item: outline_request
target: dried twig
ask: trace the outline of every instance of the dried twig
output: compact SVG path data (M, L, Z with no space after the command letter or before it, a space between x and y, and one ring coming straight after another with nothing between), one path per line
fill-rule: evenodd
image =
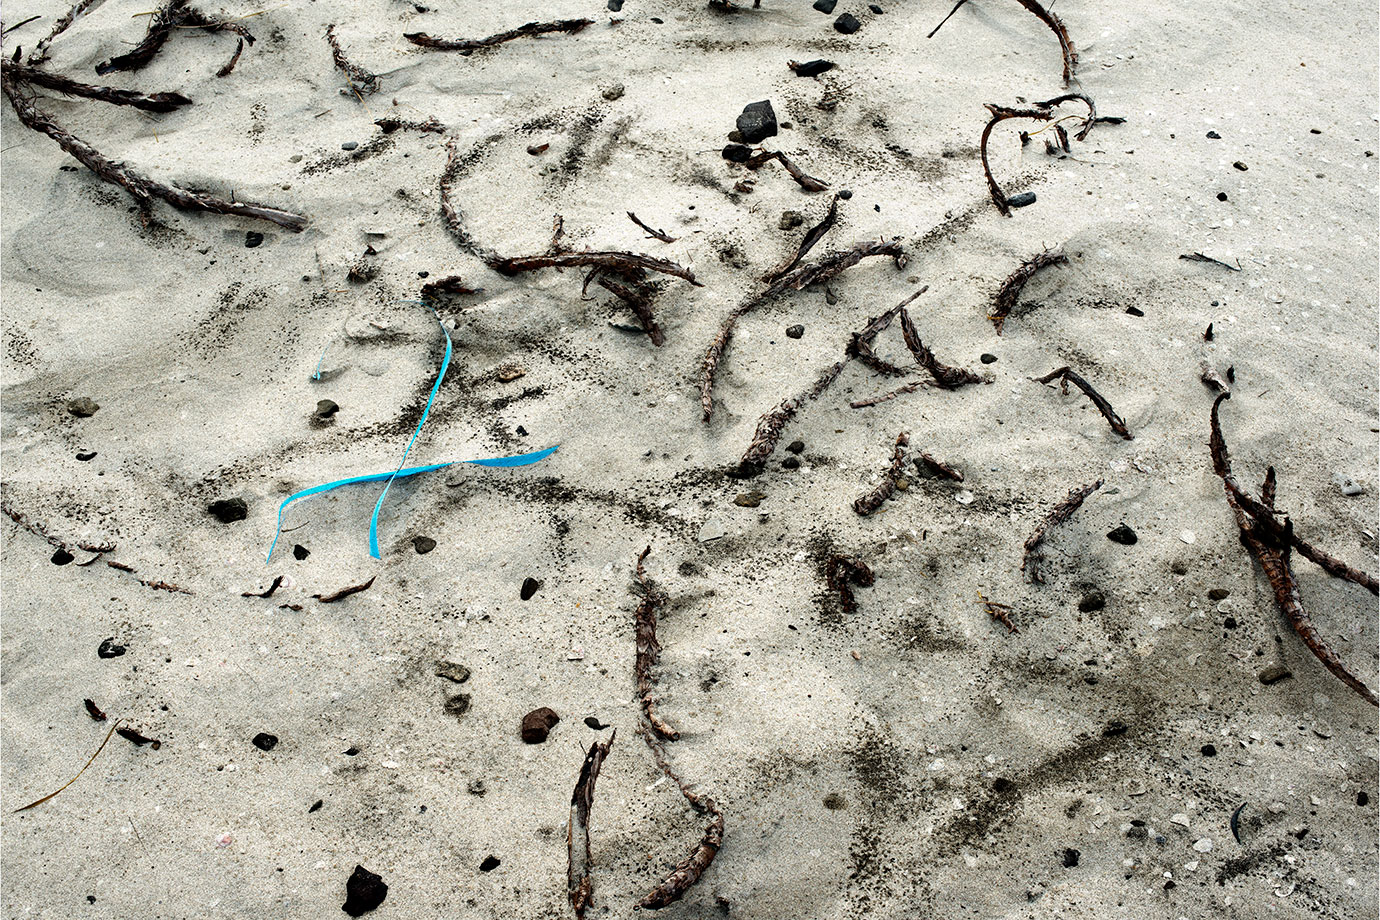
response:
M406 120L393 117L385 117L374 121L384 134L390 134L398 130L412 130L424 133L431 133L444 134L447 129L445 124L441 123L433 116L421 121Z
M850 614L856 611L857 603L852 587L871 587L875 582L875 576L869 567L860 558L839 554L832 554L825 560L824 569L826 584L831 591L837 593L844 614Z
M878 357L873 349L873 345L878 335L890 326L893 319L898 315L912 302L928 290L927 284L889 310L870 320L864 329L852 336L845 352L850 356L860 361L871 369L886 376L905 376L907 371ZM918 385L909 388L915 389Z
M145 36L135 48L124 54L116 56L96 66L97 74L102 75L121 70L136 70L148 64L161 48L168 38L174 25L179 21L180 15L186 6L187 0L171 0L152 14L149 20Z
M284 581L284 575L278 575L273 580L270 586L265 590L261 592L243 592L241 596L248 598L268 598L272 596Z
M29 810L43 804L56 796L77 781L86 771L109 742L121 724L117 722L110 729L101 743L83 767L68 781L56 790L31 803L16 809L13 813Z
M1090 399L1108 422L1113 431L1126 440L1132 440L1133 436L1129 431L1121 418L1113 409L1108 401L1103 397L1082 377L1065 365L1040 378L1036 378L1037 382L1047 384L1057 379L1061 379L1061 393L1067 395L1069 382L1073 383Z
M926 380L918 380L879 395L849 402L851 408L858 409L872 407L918 390L934 386L933 382Z
M1002 332L1004 323L1017 302L1019 296L1024 287L1035 274L1046 267L1057 264L1068 264L1068 257L1060 250L1044 250L1023 263L1005 279L994 300L994 307L988 318L993 322L999 336Z
M1008 605L989 600L979 591L978 595L990 617L1008 628L1010 634L1016 634L1020 632L1011 619L1010 615L1012 608Z
M835 381L846 364L847 360L836 363L823 373L811 387L794 397L783 401L770 411L761 416L749 446L740 461L739 475L752 476L759 474L778 443L786 425L806 402L816 399Z
M1200 252L1195 252L1188 254L1180 254L1179 259L1183 260L1203 262L1219 265L1231 271L1240 272L1242 269L1239 264L1233 265L1212 257L1207 256Z
M1107 121L1098 117L1093 99L1084 93L1080 92L1072 92L1057 96L1051 99L1034 103L1037 108L1050 109L1065 102L1077 100L1083 102L1088 108L1088 115L1083 119L1081 128L1074 138L1080 141L1084 141L1095 124ZM1069 149L1066 136L1060 140L1063 148L1067 153ZM1062 126L1055 125L1058 131L1063 132Z
M63 149L102 179L125 188L146 211L153 198L159 198L179 208L232 215L269 221L294 231L301 231L308 224L307 217L258 204L228 200L208 194L158 182L122 164L114 162L81 139L67 131L20 93L10 80L2 79L0 84L21 122L30 129L49 136Z
M1071 83L1078 61L1078 56L1065 27L1062 22L1052 11L1048 10L1035 0L1016 0L1024 7L1038 18L1055 33L1060 45L1063 64L1063 80L1066 86ZM968 1L959 0L951 11L926 38L932 38L947 21Z
M778 160L795 181L808 191L816 192L827 190L828 184L806 174L792 161L779 151L763 151L749 157L744 163L747 168L755 170L767 162L774 160Z
M152 112L170 112L182 106L193 104L191 100L175 92L147 94L104 86L85 84L54 73L6 60L0 63L5 76L13 80L58 91L66 95L86 98L121 106L129 106Z
M332 593L321 595L322 594L312 596L323 603L328 603L337 602L357 593L361 592L371 587L377 576L373 576L365 582L357 585L346 587Z
M1045 516L1025 543L1021 569L1034 583L1043 584L1044 579L1038 568L1044 555L1038 551L1050 528L1068 519L1081 505L1088 495L1100 488L1105 480L1099 479L1092 484L1071 490L1066 497Z
M325 37L331 49L335 67L344 74L357 99L363 101L360 93L375 93L380 87L380 77L350 61L346 56L336 36L334 24L327 24Z
M616 730L606 741L593 743L587 752L572 795L568 833L568 896L578 920L583 920L586 911L592 902L593 883L591 873L592 858L589 834L590 818L596 783L602 765L616 736Z
M902 432L896 440L890 467L884 474L882 481L873 489L856 499L852 504L853 510L862 517L874 513L895 491L897 482L901 477L905 465L907 449L909 442L908 433Z
M43 39L39 41L28 57L26 63L30 66L36 66L46 60L48 49L53 40L69 28L77 16L81 15L98 0L78 0L67 13L56 20L48 35Z
M947 366L937 360L930 349L925 346L913 324L907 310L903 309L900 312L901 325L905 343L920 365L926 369L933 378L936 385L942 388L952 390L966 385L984 382L982 377L970 370Z
M774 282L797 265L808 253L829 231L836 224L839 196L836 194L831 201L829 208L823 220L805 233L794 255L781 265L765 274L762 279L767 282Z
M937 459L924 450L920 450L915 460L916 469L921 472L928 471L931 475L941 478L946 478L956 482L964 482L964 476L962 472Z
M572 19L540 23L532 22L515 29L493 35L486 38L474 40L460 40L438 39L421 32L404 34L404 38L415 44L428 49L452 51L459 51L467 55L475 51L495 46L505 42L524 37L533 37L548 33L559 32L575 34L593 23L591 19Z
M651 301L656 292L655 287L645 281L645 273L639 270L635 273L619 274L596 268L586 277L585 288L592 281L619 297L632 309L654 346L661 347L664 343L664 335L654 316Z
M635 612L636 632L635 673L639 697L645 719L653 731L662 739L673 741L679 738L679 733L660 717L653 696L653 684L652 669L657 665L661 648L656 635L656 610L665 600L664 595L646 579L643 564L651 549L648 545L637 559L636 574L642 599Z
M493 251L480 246L469 233L464 226L461 213L454 200L454 184L465 164L460 158L457 142L453 136L446 140L447 163L439 181L440 203L443 218L448 229L462 250L468 252L487 264L492 265L500 259Z
M1282 525L1275 519L1273 466L1268 471L1260 502L1253 500L1239 487L1232 474L1229 454L1220 427L1219 411L1221 403L1230 397L1231 393L1222 393L1215 399L1210 416L1211 431L1209 445L1215 471L1223 481L1229 504L1236 519L1243 544L1260 565L1272 587L1278 608L1304 643L1326 668L1373 705L1380 705L1374 692L1350 670L1319 634L1304 606L1290 562L1291 549L1301 543L1294 535L1292 521L1286 516ZM1344 569L1351 568L1309 547L1312 551ZM1351 578L1363 584L1368 577L1373 586L1376 580L1356 571L1360 579ZM1332 575L1339 573L1325 566Z
M1050 122L1053 116L1050 110L1039 108L1012 108L989 103L985 105L991 114L991 118L984 128L980 141L980 157L992 199L1003 216L1010 216L1011 210L1007 197L996 182L991 170L987 152L989 138L996 125L1005 120L1019 118Z
M135 580L141 584L152 589L166 591L170 593L180 593L188 595L195 594L190 590L161 580L153 581L138 576L135 569L131 566L115 560L108 560L107 566L134 576Z
M245 39L242 37L237 40L236 49L229 60L216 74L219 79L230 75L235 68L241 56L245 46Z
M628 210L627 215L631 221L647 233L649 237L654 238L666 243L676 242L676 238L670 236L664 230L654 229L646 224L635 215L636 214Z
M0 502L0 510L18 525L33 534L42 538L52 546L75 557L75 550L100 554L114 551L117 546L113 543L104 543L96 544L81 542L74 544L70 544L50 534L43 528L29 519L27 515L11 506L6 502Z
M502 273L512 275L548 267L579 267L586 266L613 270L624 275L641 270L656 272L679 277L698 287L704 286L696 280L692 271L672 261L635 253L616 251L583 251L500 258L496 259L490 266Z
M106 713L100 709L98 705L91 699L88 698L83 700L84 707L88 714L94 721L101 722L107 721L108 717Z
M464 295L478 293L480 289L476 289L469 287L461 276L454 275L445 277L423 285L420 290L420 297L424 300L432 300L445 295Z

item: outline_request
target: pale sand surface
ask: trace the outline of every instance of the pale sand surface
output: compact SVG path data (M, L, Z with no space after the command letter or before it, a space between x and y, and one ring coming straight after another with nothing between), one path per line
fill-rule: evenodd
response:
M83 778L45 806L3 819L4 917L334 917L357 862L385 878L384 917L567 917L565 815L593 716L619 733L598 785L593 815L595 917L622 917L698 840L702 821L660 774L635 728L632 566L646 545L648 574L671 596L661 624L661 712L684 733L669 756L726 810L726 844L700 883L664 914L674 918L1376 917L1376 710L1323 669L1281 618L1264 575L1244 551L1207 453L1209 391L1197 380L1205 326L1215 323L1212 361L1237 375L1222 421L1241 479L1254 487L1271 463L1298 531L1355 566L1377 569L1377 33L1375 9L1359 4L1058 2L1081 56L1080 87L1125 125L1101 125L1063 161L999 128L992 163L1008 192L1035 190L1039 202L1003 219L990 202L976 151L987 102L1045 99L1062 91L1055 38L1016 3L972 2L926 41L951 4L884 2L852 37L797 0L725 17L693 2L629 0L616 27L598 3L346 4L286 3L245 21L259 39L223 79L234 38L181 29L145 70L101 78L114 86L185 93L196 104L162 116L45 94L41 106L104 152L163 178L304 212L306 232L156 205L145 229L131 198L3 114L3 501L61 540L118 543L110 558L194 593L157 591L104 564L53 566L51 545L5 519L2 732L5 811L52 791L78 769L105 733L81 708L85 696L163 742L156 752L115 738ZM718 153L744 104L765 98L791 127L766 143L851 197L819 251L899 236L910 264L872 258L835 279L745 317L720 369L713 423L699 419L698 364L721 322L801 238L777 224L787 208L816 223L828 205L771 164L750 175ZM669 278L656 304L666 346L610 326L631 316L573 270L502 277L456 247L438 214L444 138L372 126L389 115L441 120L469 159L456 192L473 236L507 255L544 250L557 212L573 248L628 248L692 266L703 288ZM992 385L914 393L867 410L847 405L897 385L856 364L792 422L765 473L748 483L726 477L763 413L839 358L850 331L926 283L912 315L942 360L991 373ZM381 563L367 556L366 527L378 486L350 488L296 505L273 563L263 564L278 502L298 488L395 467L441 361L442 334L416 298L421 273L459 274L485 290L447 311L456 353L412 463L562 448L540 465L514 470L457 469L394 485L380 519ZM1372 689L1378 683L1375 597L1296 559L1304 600L1320 632ZM148 0L106 0L54 44L49 68L81 79L143 35ZM968 474L961 488L921 480L869 519L848 506L877 480L899 431ZM480 37L526 20L593 17L583 33L517 41L473 57L416 50L401 33ZM1100 477L1108 484L1050 536L1045 586L1021 579L1021 544L1067 490ZM1002 278L1044 246L1063 246L1072 264L1037 275L999 338L985 316ZM826 602L817 557L828 546L863 557L877 574L850 616ZM1086 399L1029 381L1067 363L1099 387L1136 435L1117 439ZM322 35L332 21L352 59L383 77L364 106L345 94ZM6 52L45 35L63 0L11 4ZM540 705L562 716L546 744L522 744L518 720ZM231 495L247 499L249 519L224 526L205 507ZM1012 605L1017 636L989 620L976 593ZM785 63L825 57L840 66L817 80L794 77ZM358 285L344 275L371 243L378 276ZM377 576L371 589L334 605L311 597ZM433 674L438 659L473 670L461 688ZM268 601L243 597L281 573L293 582ZM1193 250L1241 264L1240 272L1177 258ZM891 361L910 360L894 328L878 344ZM645 240L625 210L679 239ZM1123 521L1140 536L1129 548L1104 537ZM241 17L264 7L234 1L206 13ZM341 406L330 426L310 419L323 398ZM80 395L102 406L88 419L65 410ZM794 439L806 444L799 470L782 469ZM124 657L96 657L107 636L128 646ZM1278 665L1294 676L1265 687L1257 675ZM755 510L732 501L752 488L767 495ZM444 711L455 692L472 697L461 717ZM527 576L545 581L530 602L517 597ZM1106 607L1080 614L1079 600L1100 591ZM249 743L261 731L281 739L267 754Z

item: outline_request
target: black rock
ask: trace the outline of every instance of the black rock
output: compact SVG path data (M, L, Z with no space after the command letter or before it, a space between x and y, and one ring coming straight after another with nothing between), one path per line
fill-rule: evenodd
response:
M93 400L88 397L80 397L70 401L67 405L67 409L72 415L83 418L92 416L99 410L100 406Z
M295 544L292 549L292 553L295 559L299 561L305 560L310 555L310 551L305 547L300 544Z
M1035 203L1037 199L1036 193L1030 191L1026 191L1010 196L1007 200L1008 205L1013 208L1021 208L1026 207Z
M1062 861L1065 868L1072 868L1078 866L1081 854L1079 850L1071 848L1066 848L1063 852L1062 857Z
M624 0L608 0L607 9L612 12L620 12L623 6Z
M1232 616L1229 615L1225 617L1223 625L1225 629L1233 630L1237 628L1238 624L1237 620Z
M1370 800L1368 793L1362 791L1357 793L1356 802L1357 806L1364 807L1368 805Z
M805 330L804 326L800 324L796 324L786 328L786 334L789 338L796 339L802 338Z
M602 730L607 728L610 726L605 723L601 723L599 719L594 716L584 718L583 722L590 728L596 730Z
M218 500L208 505L208 511L222 523L226 524L246 519L248 510L246 501L238 496L233 498Z
M1093 590L1084 595L1080 600L1077 608L1082 612L1086 613L1101 610L1105 608L1106 600L1105 596L1102 592Z
M127 650L125 646L117 643L113 638L108 638L98 645L97 654L100 659L109 659L125 655Z
M542 586L543 582L531 577L527 577L522 584L520 591L520 598L524 601L530 600Z
M1259 681L1265 685L1271 685L1286 679L1292 678L1292 672L1286 668L1281 666L1273 666L1261 672L1258 676Z
M1219 202L1225 202L1229 199L1227 193L1223 192L1219 192L1216 197Z
M347 898L341 909L353 918L378 908L386 898L388 887L378 875L367 870L358 864L346 884Z
M257 748L266 752L271 751L277 745L279 740L277 736L269 733L261 732L254 736L251 743Z
M990 365L998 360L997 356L989 353L983 353L980 358L981 363Z
M255 231L246 231L245 248L255 248L261 245L264 240L264 236L261 232Z
M838 192L838 197L843 200L850 200L853 196L853 192L848 189L843 189Z
M805 446L804 442L800 440L794 440L786 448L789 452L797 455L803 453Z
M856 32L860 29L861 24L858 19L850 13L844 13L836 19L833 25L834 29L842 34L852 34Z
M94 459L97 455L97 453L93 451L87 452L80 452L76 454L76 460L84 462Z
M815 60L795 65L792 69L797 76L804 77L814 77L819 75L832 69L836 66L833 62L820 59Z
M1209 743L1202 746L1200 750L1202 755L1206 757L1213 757L1217 755L1217 749L1213 744Z
M479 870L482 872L489 872L501 865L501 861L495 856L489 855L480 863Z
M311 805L308 810L308 814L313 813L321 809L324 805L324 800L319 799Z
M1207 595L1209 599L1214 602L1218 602L1227 598L1230 594L1229 589L1218 588L1214 588L1209 590Z
M1214 130L1210 130L1206 133L1206 137L1210 139L1221 139L1221 135Z
M869 10L876 15L880 15L884 13L883 9L880 5L876 4L869 4Z
M413 539L414 550L419 554L423 555L428 553L435 549L437 545L436 541L430 537L422 536L418 536Z
M320 419L328 419L335 415L339 410L338 404L329 399L323 399L318 401L314 415Z
M837 0L816 0L813 4L813 8L818 11L825 14L831 14L834 10L836 6Z
M526 714L523 718L520 731L521 739L528 744L538 744L544 742L547 738L551 728L558 724L559 718L556 712L548 707L541 707Z
M1142 317L1145 315L1143 311L1134 306L1130 306L1124 311L1128 314L1137 317Z
M776 116L769 100L747 104L736 121L736 128L741 133L744 144L755 144L778 134L778 126Z
M1108 533L1107 538L1113 542L1126 546L1135 545L1138 541L1138 537L1134 531L1128 526L1123 523Z
M1240 171L1248 171L1248 165L1241 161L1235 161L1233 164L1234 168Z
M744 144L738 143L730 143L723 148L722 153L723 158L731 162L744 162L751 157L751 148Z
M60 566L66 565L70 563L74 560L74 555L62 548L58 548L52 556L50 561L54 564Z
M800 468L800 460L796 457L787 457L782 462L782 468L790 470L794 470Z

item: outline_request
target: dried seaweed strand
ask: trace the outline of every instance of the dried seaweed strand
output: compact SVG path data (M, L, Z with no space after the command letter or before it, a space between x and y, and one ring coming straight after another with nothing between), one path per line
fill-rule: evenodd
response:
M933 353L921 340L907 310L901 309L900 315L903 338L908 348L916 358L917 362L929 372L937 386L945 389L954 390L966 385L984 382L982 377L971 370L944 365L936 359Z
M136 581L143 585L152 589L166 591L172 593L179 593L190 595L195 594L190 590L161 580L151 581L138 576L135 568L124 563L114 560L108 560L107 566L122 572L133 575Z
M360 584L343 588L335 592L322 595L312 595L322 603L333 603L344 599L352 595L363 591L371 587L377 576L373 576L365 582Z
M170 0L167 4L154 12L149 21L145 36L138 45L129 52L114 57L96 66L97 75L104 75L116 71L139 69L148 64L161 48L168 38L174 25L178 22L180 14L188 0Z
M635 673L639 697L643 713L648 724L660 738L673 741L679 739L679 733L662 719L658 712L653 695L654 680L651 672L657 665L661 648L656 635L656 616L658 607L664 603L666 597L645 577L644 562L651 549L648 545L637 558L636 575L642 597L635 613L636 641Z
M344 74L357 99L362 102L361 92L372 94L380 88L380 77L350 61L346 56L335 34L335 24L327 24L325 35L326 40L330 46L335 67Z
M243 592L241 596L248 598L270 598L282 584L285 576L278 574L273 580L270 586L265 590L261 592Z
M115 163L81 139L67 131L20 93L8 79L2 79L0 84L21 122L30 129L49 136L66 152L87 167L103 180L121 186L132 195L141 208L147 209L152 199L159 198L178 208L225 214L268 221L293 231L302 231L309 221L304 216L253 203L227 200L212 195L158 182L120 163Z
M589 827L596 782L603 763L616 737L616 730L606 741L593 743L586 754L572 795L568 831L568 896L578 920L583 920L586 911L592 902L593 883L591 874L592 858L589 834Z
M501 258L497 259L490 265L501 273L511 275L548 267L575 267L586 266L610 269L626 274L641 269L674 276L685 280L694 286L704 286L695 277L692 271L672 261L635 253L616 251L581 251Z
M595 269L586 280L586 288L591 279L624 301L633 311L655 347L661 347L664 343L664 334L655 319L651 301L656 289L645 281L645 274L639 271L636 276L630 274L621 276L607 271Z
M1036 380L1042 384L1047 384L1056 379L1061 379L1061 392L1067 396L1069 382L1073 383L1091 400L1107 421L1114 432L1126 440L1132 440L1133 436L1129 431L1120 416L1116 413L1107 400L1103 397L1082 377L1065 365Z
M796 182L808 191L817 192L827 190L829 185L805 173L792 161L779 151L762 151L748 158L744 163L747 168L755 170L767 162L774 160L778 160Z
M906 462L907 448L909 444L908 433L902 432L896 439L892 460L889 468L884 474L882 481L873 489L856 499L852 504L853 511L862 516L868 516L874 512L895 492L897 482L901 477Z
M918 380L882 394L875 396L850 402L850 408L858 409L871 407L889 401L918 390L934 386L933 382L926 380Z
M892 321L907 306L928 290L929 286L925 285L894 307L874 318L870 319L864 329L852 336L845 352L878 373L889 376L905 376L907 371L878 357L873 348L874 341L880 333L889 327Z
M1016 634L1020 632L1011 619L1010 614L1013 608L1008 605L992 601L985 597L981 592L977 592L987 612L991 618L1008 628L1010 634Z
M808 253L832 228L836 222L839 197L836 193L832 199L824 219L805 233L794 255L779 266L765 274L762 280L773 283L797 265Z
M26 63L30 66L36 66L46 60L48 49L53 41L70 27L77 16L81 15L98 0L79 0L63 16L56 20L48 35L43 39L39 41L28 57Z
M474 40L453 40L436 38L421 32L404 34L404 38L417 45L429 49L461 52L467 54L522 37L533 37L553 32L576 33L593 23L591 19L570 19L542 23L532 22L515 29L493 35L486 38Z
M1236 519L1243 544L1259 564L1271 585L1278 608L1304 643L1326 668L1373 705L1380 706L1377 696L1346 665L1321 637L1303 605L1297 582L1289 562L1291 546L1295 543L1292 521L1285 517L1282 535L1277 535L1278 522L1274 520L1272 467L1262 491L1265 500L1259 504L1253 503L1260 513L1249 510L1242 498L1246 495L1233 478L1228 450L1221 431L1219 413L1221 403L1230 397L1231 393L1222 393L1214 400L1210 417L1211 432L1209 444L1215 473L1223 480L1228 502Z
M480 246L464 227L461 213L454 201L454 185L464 164L460 159L456 138L451 137L446 140L447 163L439 181L440 203L443 218L448 229L460 248L491 266L500 260L497 254Z
M431 133L444 134L447 129L445 124L441 123L433 116L421 121L406 120L393 117L384 117L375 121L376 126L378 126L384 134L389 134L399 130L413 130L423 133Z
M811 387L791 398L785 400L760 417L752 440L739 463L739 475L756 476L764 468L765 462L774 451L787 424L805 403L818 398L837 378L847 363L846 359L833 365L822 374Z
M1035 15L1054 32L1060 44L1063 67L1063 80L1066 86L1070 84L1078 63L1078 56L1064 25L1053 12L1046 9L1035 0L1017 0L1022 6ZM951 11L926 38L932 38L947 21L968 1L959 0Z
M825 560L824 571L826 583L829 589L838 595L841 607L845 614L851 614L857 610L856 598L852 590L853 586L870 587L875 583L875 577L871 569L860 558L839 554L832 554Z
M106 543L94 544L81 542L74 544L69 544L62 540L51 535L40 526L30 520L24 513L4 502L0 502L0 510L18 525L44 540L54 547L75 556L74 550L96 553L112 552L117 548L115 543Z
M109 742L122 723L116 722L110 729L101 743L83 767L71 779L56 790L29 804L16 809L11 813L17 813L31 809L43 804L56 796L77 781L86 771Z
M1002 333L1005 321L1016 304L1019 296L1024 287L1037 272L1052 265L1061 264L1068 264L1068 258L1061 250L1044 250L1023 263L1004 280L994 300L994 307L988 318L992 321L998 335Z
M481 290L469 287L461 276L452 275L427 283L420 288L420 297L424 300L432 300L444 295L464 295L477 293Z
M1230 391L1230 387L1228 383L1205 358L1200 365L1200 380L1217 394Z
M915 463L918 470L925 468L938 477L946 478L956 482L964 482L964 476L962 472L937 459L924 450L919 450Z
M230 75L235 68L243 52L245 45L245 39L241 36L237 41L236 49L229 60L216 74L219 79Z
M86 698L83 702L84 707L89 716L95 721L100 722L108 721L108 716L92 699Z
M57 74L5 60L0 65L4 75L15 81L26 83L54 90L70 96L82 97L121 106L129 106L152 112L170 112L182 106L193 104L191 100L175 92L147 94L104 86L85 84Z
M991 118L984 128L980 141L980 157L991 197L1003 216L1010 216L1011 209L1006 196L992 174L988 157L988 142L992 131L998 123L1008 119L1023 118L1041 121L1050 121L1053 116L1049 110L1037 108L1024 109L1007 107L989 103L984 105L991 114Z
M1088 495L1100 488L1105 483L1101 478L1091 484L1071 490L1066 497L1045 516L1025 543L1021 569L1035 584L1044 584L1044 579L1038 567L1044 556L1039 550L1050 528L1068 519L1081 505Z
M667 760L663 743L644 723L642 734L658 765L666 776L676 783L682 794L696 811L708 815L710 819L700 840L690 854L679 863L666 878L651 891L635 906L639 909L660 909L680 899L700 878L712 862L722 845L725 824L722 810L712 798L696 792L676 773Z
M670 236L664 230L654 229L646 224L635 215L636 214L628 210L627 215L631 221L647 233L649 237L654 238L666 243L676 242L676 238Z

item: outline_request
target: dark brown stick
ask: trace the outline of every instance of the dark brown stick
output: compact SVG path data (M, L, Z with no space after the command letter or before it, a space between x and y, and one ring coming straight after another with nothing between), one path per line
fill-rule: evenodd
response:
M618 251L586 251L499 258L491 266L503 274L511 275L548 267L573 267L588 266L610 269L622 274L643 270L661 273L681 278L698 287L704 286L696 280L692 271L672 261L640 254Z
M241 596L248 598L268 598L272 596L281 585L284 580L284 575L278 575L273 580L271 584L265 591L259 592L243 592Z
M658 713L653 694L654 686L652 671L657 665L661 648L656 635L656 616L658 607L665 602L665 597L646 579L643 564L651 549L648 545L637 559L636 576L641 594L641 600L635 612L636 634L635 674L640 703L647 723L660 738L671 741L679 739L679 733L662 719Z
M486 48L492 47L521 37L533 37L548 33L559 32L575 34L593 23L591 19L572 19L540 23L532 22L515 29L476 40L454 40L434 38L425 33L406 33L403 37L414 44L429 49L461 52L467 54Z
M89 716L95 721L100 722L108 721L108 715L92 700L88 698L83 700L84 707Z
M853 335L846 349L847 355L860 361L874 371L887 376L905 376L907 371L882 359L876 355L873 346L878 335L890 326L891 322L908 305L928 290L927 284L889 310L870 320L863 330Z
M906 461L907 448L909 444L908 433L902 432L896 439L892 460L889 468L884 474L882 481L873 489L856 499L852 504L853 510L861 516L868 516L877 510L896 491L896 483L901 477Z
M836 224L839 196L836 194L831 201L827 213L821 222L806 232L794 255L781 265L764 275L763 280L770 283L775 281L795 267L808 253L829 231Z
M447 129L445 125L432 116L422 121L405 120L392 117L386 117L375 120L375 124L379 127L384 134L390 134L398 130L412 130L424 133L431 133L444 134Z
M832 554L825 560L824 571L826 584L831 591L837 593L843 613L851 614L857 610L857 603L852 587L871 587L875 582L875 577L871 569L860 558L837 554Z
M460 158L457 142L453 136L446 140L447 163L439 181L440 205L444 222L460 248L491 266L499 260L498 254L479 245L464 227L461 212L454 200L454 185L464 164Z
M96 0L78 0L66 13L56 21L49 33L45 38L39 41L28 57L26 63L30 66L36 66L46 60L48 49L53 41L70 27L77 16L82 15Z
M379 89L380 79L377 75L351 62L346 56L336 36L334 24L327 24L325 37L332 51L334 66L344 74L357 99L362 102L361 93L374 93Z
M346 587L331 593L322 595L320 594L313 596L322 603L330 603L337 602L357 593L361 592L371 587L377 576L373 576L365 582L357 585Z
M1211 430L1209 444L1215 472L1223 481L1228 501L1240 530L1241 541L1260 566L1272 587L1279 610L1304 643L1326 668L1373 705L1380 705L1375 693L1350 670L1319 634L1304 606L1289 560L1291 546L1296 543L1292 522L1286 517L1280 535L1273 505L1273 467L1262 490L1264 503L1244 502L1246 495L1233 478L1228 450L1221 430L1219 412L1221 403L1231 397L1231 393L1222 393L1215 399L1210 416Z
M1063 81L1066 86L1071 85L1078 61L1078 55L1063 23L1053 12L1046 9L1036 0L1016 0L1024 7L1042 21L1055 33L1060 45L1063 64Z
M928 470L934 476L945 478L958 482L964 482L964 476L962 472L935 458L926 451L920 450L915 462L918 471Z
M655 293L655 288L645 282L644 277L620 276L607 271L595 269L586 280L586 287L591 279L624 301L634 312L655 347L661 347L664 343L664 334L655 319L651 304L652 297Z
M926 369L933 378L936 385L944 389L953 390L969 384L983 383L983 378L969 370L945 365L937 360L930 349L925 346L914 326L907 310L901 309L900 316L904 341L920 365Z
M1025 543L1021 569L1035 584L1044 584L1044 579L1038 568L1044 556L1038 551L1050 528L1068 519L1081 505L1088 495L1100 488L1105 480L1099 479L1092 484L1071 490L1063 501L1056 505L1037 526Z
M1060 95L1048 100L1034 103L1037 108L1046 109L1051 109L1062 103L1075 100L1083 102L1088 108L1088 113L1079 131L1075 136L1077 140L1084 141L1094 125L1102 121L1097 114L1094 101L1090 96L1080 92L1072 92ZM1067 152L1069 147L1064 142L1063 149Z
M828 184L806 174L792 161L779 151L763 151L749 157L744 163L747 168L755 170L767 162L778 160L795 181L808 191L816 192L827 190Z
M992 321L998 335L1002 333L1005 321L1014 307L1023 288L1036 273L1049 266L1059 264L1068 264L1067 256L1059 250L1044 250L1023 263L1005 279L994 300L994 307L988 318Z
M918 390L935 386L931 381L923 380L918 380L882 394L872 397L851 401L850 408L858 409L872 407Z
M628 211L627 214L631 221L647 233L649 237L654 238L666 243L676 242L676 238L670 236L665 231L652 228L639 219L633 212Z
M1114 432L1126 440L1133 440L1132 435L1121 418L1113 409L1108 401L1104 398L1082 377L1065 365L1036 380L1045 385L1056 379L1061 379L1061 392L1067 396L1067 387L1070 382L1079 388L1093 403L1107 421Z
M111 543L92 544L86 543L69 544L53 536L40 526L31 521L24 513L12 507L8 503L0 502L0 510L18 525L33 534L42 538L52 546L75 556L75 550L96 553L114 552L117 544Z
M846 360L838 362L823 373L819 379L808 389L792 398L785 400L773 409L761 416L753 437L739 464L740 475L753 476L760 472L777 445L786 425L806 402L816 399L835 381L846 364Z
M988 155L988 142L992 131L998 123L1008 119L1023 118L1041 121L1050 121L1053 116L1049 110L1037 108L1022 109L1005 107L994 104L985 104L991 114L991 118L984 128L980 141L980 155L991 198L1003 216L1010 216L1011 210L1007 197L996 181L991 170Z
M169 0L166 6L159 8L150 18L145 36L135 48L124 54L116 56L96 66L97 75L105 75L115 71L139 69L148 64L167 40L188 0Z
M61 92L66 95L86 98L121 106L129 106L152 112L170 112L182 106L193 104L191 100L175 92L149 94L103 86L84 84L57 74L5 60L0 65L5 75L14 81L27 83Z
M424 300L432 300L444 295L464 295L477 293L481 290L469 287L461 276L456 275L442 278L424 285L420 289L420 297Z
M229 61L215 74L219 79L230 75L236 66L241 56L245 46L245 39L242 37L237 40L236 49Z
M153 198L159 198L181 209L206 211L268 221L294 231L302 231L308 222L306 217L266 206L246 202L232 201L158 182L124 165L113 162L84 141L67 131L20 93L7 78L0 83L21 122L30 129L47 135L63 149L102 179L126 189L145 210Z
M572 795L568 831L568 895L577 919L583 920L586 911L592 902L593 885L591 872L592 858L589 834L590 819L596 783L602 765L616 737L616 730L606 741L593 743L587 752Z
M932 39L942 27L968 0L959 0L948 14L944 18L927 36L927 39Z

